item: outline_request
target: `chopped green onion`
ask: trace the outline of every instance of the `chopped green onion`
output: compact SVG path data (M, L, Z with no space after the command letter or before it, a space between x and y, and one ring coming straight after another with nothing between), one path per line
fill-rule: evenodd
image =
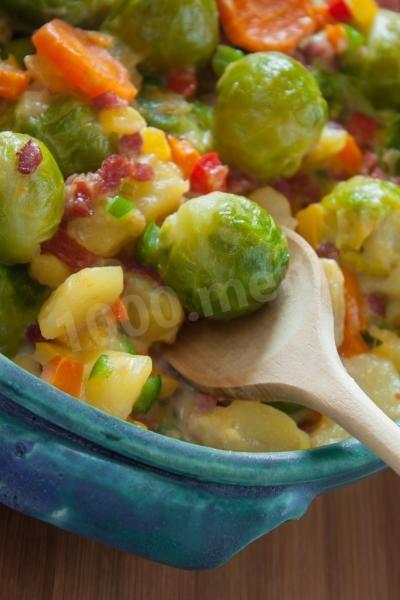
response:
M160 228L153 222L149 222L146 228L139 240L136 247L136 257L139 263L152 267L156 266L158 261L159 242Z
M106 355L101 355L96 361L92 369L90 374L89 379L96 378L106 378L110 376L113 372L113 367L108 356Z
M244 56L243 52L235 48L225 45L218 45L218 46L212 60L212 67L215 73L220 78L229 64L238 60Z
M128 353L133 355L137 355L138 353L136 348L129 338L129 337L124 334L119 335L119 340L120 350Z
M107 208L107 212L117 219L121 219L124 217L135 208L134 204L130 201L121 196L117 195L109 199L109 204Z
M162 384L160 375L151 375L146 382L143 387L139 398L133 409L134 414L147 414L157 400L160 394Z
M345 52L350 54L356 51L359 47L365 43L365 37L356 29L348 25L343 25L346 33L347 39L347 47Z

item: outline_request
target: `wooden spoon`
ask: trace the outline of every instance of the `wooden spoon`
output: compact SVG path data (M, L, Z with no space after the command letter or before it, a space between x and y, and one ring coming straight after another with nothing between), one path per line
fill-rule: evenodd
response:
M245 400L276 400L298 402L330 417L362 442L400 474L400 428L375 405L348 374L342 364L335 346L332 308L327 281L318 257L312 249L300 236L286 229L291 259L289 271L274 300L252 315L231 321L199 321L184 326L175 345L165 348L165 355L170 364L191 383L209 392Z

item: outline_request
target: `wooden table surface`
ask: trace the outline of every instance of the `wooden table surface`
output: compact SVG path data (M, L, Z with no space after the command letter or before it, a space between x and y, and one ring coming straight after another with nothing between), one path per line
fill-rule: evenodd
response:
M298 522L288 523L252 545L221 568L206 572L181 571L153 563L75 536L18 514L4 507L0 507L0 600L262 600L398 600L400 596L400 479L388 471L354 486L336 492L316 500L305 517Z

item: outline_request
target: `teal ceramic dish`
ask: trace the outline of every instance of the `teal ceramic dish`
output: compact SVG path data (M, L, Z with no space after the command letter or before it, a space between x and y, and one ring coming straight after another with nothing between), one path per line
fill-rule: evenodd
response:
M176 441L133 426L106 415L52 388L0 355L0 503L62 528L159 562L187 569L205 569L219 566L252 541L289 520L301 518L315 496L356 481L382 469L383 465L371 452L354 439L309 451L262 454L226 452Z

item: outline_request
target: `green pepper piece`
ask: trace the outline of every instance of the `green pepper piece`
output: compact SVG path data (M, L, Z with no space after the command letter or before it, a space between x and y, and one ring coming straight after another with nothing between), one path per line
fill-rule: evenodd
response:
M240 50L226 45L220 44L217 48L212 60L212 66L215 73L218 77L222 76L229 64L238 60L244 56L244 53Z
M114 370L112 365L107 355L101 355L96 361L92 369L90 374L89 379L96 378L108 378L112 374Z

